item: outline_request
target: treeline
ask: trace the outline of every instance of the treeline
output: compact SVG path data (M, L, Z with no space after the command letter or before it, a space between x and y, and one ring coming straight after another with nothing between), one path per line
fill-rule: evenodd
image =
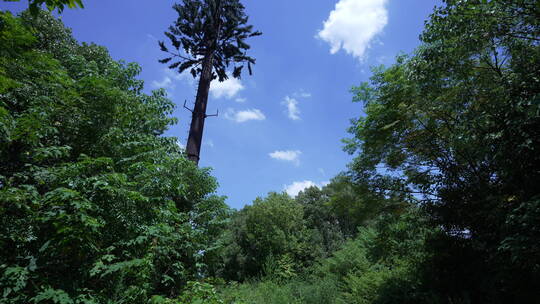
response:
M206 169L199 169L185 157L174 139L162 135L175 120L170 116L174 106L161 89L144 95L137 65L113 61L102 46L78 44L63 25L46 13L16 17L2 12L0 26L0 303L429 303L454 304L477 303L536 303L540 296L540 76L540 8L534 0L447 1L432 13L421 36L421 46L412 54L399 56L392 66L374 68L371 81L352 88L354 102L363 102L365 113L352 121L349 139L344 140L345 150L355 156L348 169L321 189L312 186L293 198L284 193L271 193L238 211L231 210L214 194L217 184Z
M270 279L226 290L226 294L246 299L248 303L536 303L540 295L540 148L540 10L537 1L447 1L430 16L421 37L421 44L413 54L398 56L392 67L375 67L370 81L352 89L354 102L363 102L365 114L353 120L349 130L351 137L345 140L345 150L356 156L345 174L334 181L318 195L316 190L309 189L295 200L304 212L303 222L305 226L292 242L294 250L284 251L282 245L267 249L264 256L257 250L272 243L275 238L251 240L260 233L263 219L250 226L250 217L265 204L270 211L277 196L273 195L239 212L233 225L236 252L237 270L248 264L247 272L253 275L251 257L258 261L259 267ZM295 235L285 230L274 231L278 221L274 219L272 229L265 229L271 235ZM337 250L323 238L329 234L332 241L347 240ZM314 208L320 216L312 222ZM299 220L290 218L297 228ZM284 281L271 278L290 278Z
M359 227L367 226L381 214L401 214L407 207L403 204L394 204L389 200L382 199L376 200L359 199L353 185L350 180L343 176L336 179L322 190L315 187L308 188L293 199L285 193L270 193L267 197L256 199L252 204L233 214L230 223L222 236L223 248L220 258L215 265L213 276L235 281L244 281L259 277L271 277L279 279L288 279L296 277L318 261L332 255L349 239L357 235Z

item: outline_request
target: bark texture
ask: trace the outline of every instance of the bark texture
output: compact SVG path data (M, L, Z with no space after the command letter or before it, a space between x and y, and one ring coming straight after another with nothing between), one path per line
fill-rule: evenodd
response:
M197 94L194 108L192 113L192 117L186 149L188 159L194 162L198 165L200 158L200 153L205 120L206 116L206 111L210 85L212 78L213 53L208 53L204 60L200 79L198 85Z

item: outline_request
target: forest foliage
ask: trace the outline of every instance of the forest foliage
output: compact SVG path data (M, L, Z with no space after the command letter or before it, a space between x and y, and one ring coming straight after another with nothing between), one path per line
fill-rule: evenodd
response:
M16 17L4 12L0 16L0 271L0 303L428 303L455 304L478 303L535 303L540 295L540 130L540 8L535 0L456 1L447 0L428 19L417 51L399 56L391 67L375 67L370 81L352 88L353 101L361 103L365 112L352 120L344 149L355 157L346 171L333 178L328 186L307 188L295 197L274 191L239 210L231 210L215 192L218 184L207 169L200 169L187 159L174 138L163 134L176 120L171 116L174 105L161 89L145 95L142 81L137 78L140 66L112 60L105 48L92 44L79 44L61 22L44 12Z
M49 11L58 10L61 14L66 7L71 9L78 8L84 8L84 4L83 4L82 0L28 0L29 4L28 8L31 13L35 15L39 13L41 7L45 4L45 6ZM2 0L5 2L18 2L21 0Z
M6 303L56 302L67 303L131 303L144 302L153 294L177 295L186 282L205 273L203 250L212 246L216 228L228 210L222 198L212 195L218 185L207 169L198 169L184 157L175 139L161 135L176 120L170 117L174 106L161 89L149 95L143 94L143 83L135 77L140 71L139 65L113 61L105 48L91 44L78 44L62 23L44 12L35 18L27 14L17 18L2 12L0 27L0 133L2 144L0 148L0 188L1 302Z

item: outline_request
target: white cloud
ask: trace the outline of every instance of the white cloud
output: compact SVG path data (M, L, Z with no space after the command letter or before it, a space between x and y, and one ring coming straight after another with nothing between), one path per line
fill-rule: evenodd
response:
M222 82L215 80L211 82L210 92L214 98L220 98L225 97L229 99L233 98L239 92L244 89L244 87L239 79L230 77L228 79Z
M297 150L293 150L279 151L279 150L268 154L271 158L283 161L287 161L295 163L297 165L299 165L299 158L301 154L301 151Z
M184 81L191 85L194 85L194 80L191 74L187 70L179 74L177 72L167 68L163 69L163 77L161 81L156 80L152 81L151 85L154 89L161 88L171 89L175 89L176 85L175 81Z
M177 145L183 150L185 150L186 146L178 139L177 140Z
M236 122L239 123L245 122L251 120L265 120L266 116L258 109L251 109L240 111L236 111L232 109L228 109L226 113L225 114L225 118Z
M376 59L377 63L382 64L384 64L389 61L387 60L390 59L386 56L382 55L380 57L379 55Z
M193 78L192 74L187 70L181 73L177 73L177 71L166 68L162 69L163 77L161 80L155 80L150 83L153 89L164 88L171 90L175 90L177 82L183 82L193 87L195 86L198 79ZM224 97L228 99L234 98L239 92L245 88L239 79L230 76L227 80L220 82L217 80L212 81L210 87L210 93L212 97L218 99ZM246 98L237 98L236 102L245 102Z
M157 80L152 81L152 87L157 88L170 88L173 84L172 85L172 80L170 77L166 76L160 81L155 81Z
M299 113L300 115L300 111L298 107L298 101L294 98L292 98L288 96L287 95L282 103L282 104L286 106L287 108L287 113L289 118L293 120L299 120L300 118Z
M285 185L284 187L284 191L289 195L292 197L296 197L299 193L307 188L312 187L316 187L321 188L329 183L327 182L316 183L314 182L309 180L306 180L302 181L296 181L289 185Z
M305 91L301 89L301 90L292 94L293 97L287 96L286 95L284 99L281 103L281 104L286 106L286 112L288 116L291 120L301 120L300 116L299 103L298 98L308 98L312 96L311 93Z
M317 37L330 44L331 48L330 53L334 54L343 48L346 53L350 54L359 59L363 59L366 51L369 47L372 40L377 34L381 33L388 21L388 13L386 7L387 0L340 0L336 5L334 10L330 12L328 19L323 24L323 29L318 32Z
M307 92L302 89L298 90L300 91L294 93L293 96L298 97L305 98L309 98L313 95L311 93Z
M241 97L239 97L234 100L239 103L243 103L247 101L247 98Z

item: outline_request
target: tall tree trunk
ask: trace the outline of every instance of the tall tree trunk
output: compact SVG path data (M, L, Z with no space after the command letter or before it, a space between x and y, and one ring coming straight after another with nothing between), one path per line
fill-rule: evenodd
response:
M195 105L192 113L192 117L186 149L188 159L198 164L200 158L200 154L204 124L206 116L206 111L210 85L212 78L213 52L211 52L205 56L202 67L201 75L199 80Z
M188 140L186 148L188 159L192 161L197 165L200 159L200 153L204 126L204 122L206 118L206 111L210 86L212 79L213 63L214 51L217 44L219 35L220 35L221 23L220 13L222 5L222 1L218 0L217 8L213 17L216 25L214 29L215 36L207 41L207 50L203 61L201 74L198 86L196 100L192 116Z

